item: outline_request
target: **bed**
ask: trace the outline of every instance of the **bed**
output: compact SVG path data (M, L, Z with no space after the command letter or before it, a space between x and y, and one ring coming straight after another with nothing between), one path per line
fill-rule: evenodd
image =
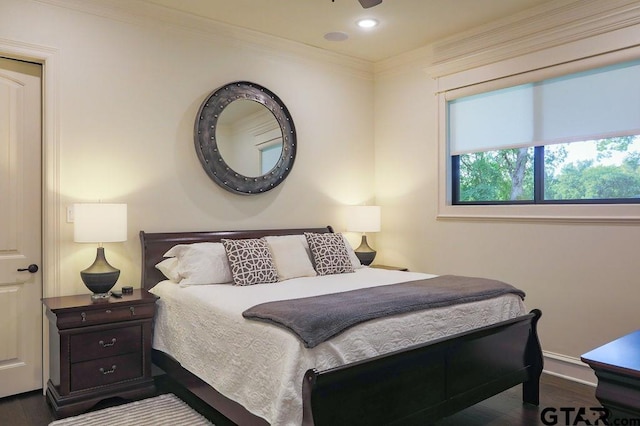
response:
M338 348L348 340L359 342L367 335L376 335L383 340L387 338L376 327L384 327L386 319L373 320L353 327L330 340L313 348L299 344L290 352L272 354L280 363L271 365L268 360L246 363L234 348L226 351L233 356L217 362L207 361L206 348L217 346L209 340L231 327L219 316L217 330L198 337L196 333L182 331L179 338L168 338L162 322L174 305L173 294L182 293L189 294L194 305L204 300L220 299L239 290L236 285L180 286L169 282L156 267L168 250L176 245L273 236L300 235L306 232L321 234L334 232L330 227L322 228L243 231L152 233L140 232L142 248L142 286L161 297L156 318L153 361L170 376L236 424L245 425L286 424L322 425L349 424L425 424L447 416L521 383L524 402L537 405L539 401L539 379L542 369L542 354L536 330L541 311L522 312L513 298L507 301L511 317L504 319L500 308L486 305L480 311L488 323L449 325L447 333L435 332L426 337L408 337L404 335L382 348L366 348L351 356ZM272 347L263 342L253 343L253 352L269 352L297 338L287 331L270 324L247 320L234 313L232 321L249 331L249 337L239 334L237 340L257 341L259 335L271 332ZM382 286L396 281L399 273L405 281L421 278L420 274L364 268L353 274L344 274L345 281L371 280ZM293 291L311 280L323 279L328 289L336 285L337 277L308 277L274 286L260 285L259 291ZM202 316L194 308L180 310L181 321L199 328ZM224 310L243 309L253 303L253 291L236 303L226 302ZM270 381L279 377L290 385L269 394ZM409 313L411 319L431 325L433 318L414 318L424 313ZM269 398L275 408L259 408L261 398ZM280 364L296 364L292 371L274 371ZM204 340L204 349L188 349ZM468 317L467 311L458 311L457 318ZM442 319L449 315L436 310ZM392 334L398 322L388 328ZM405 327L412 333L418 327Z

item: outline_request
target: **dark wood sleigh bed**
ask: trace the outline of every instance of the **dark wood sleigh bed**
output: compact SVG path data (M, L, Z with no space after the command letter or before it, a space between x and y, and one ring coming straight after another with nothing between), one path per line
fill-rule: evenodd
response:
M323 371L309 370L304 377L302 385L303 425L325 425L428 424L468 407L519 384L523 386L523 402L539 405L539 381L543 365L542 351L537 334L537 323L542 313L534 308L529 314L481 328L439 339L366 360ZM224 238L254 238L270 235L289 235L307 232L334 232L330 227L322 228L203 232L140 233L142 248L142 287L148 290L166 278L154 266L163 259L163 254L174 245L201 242L217 242ZM153 350L153 362L175 380L233 422L240 425L267 425L265 420L252 414L239 404L227 398L198 377L183 368L175 359L161 351Z

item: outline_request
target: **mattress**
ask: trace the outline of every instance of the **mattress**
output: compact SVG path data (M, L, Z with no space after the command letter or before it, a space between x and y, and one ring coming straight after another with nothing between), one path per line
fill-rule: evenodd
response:
M153 347L172 356L185 368L199 377L229 398L241 404L250 412L265 419L272 425L300 425L302 420L302 380L305 372L311 368L322 370L358 361L443 337L492 324L526 314L524 303L519 296L511 294L487 300L398 315L369 321L355 326L313 348L308 348L292 333L275 325L242 318L243 311L259 303L333 293L434 277L427 274L367 268L362 268L353 273L292 279L272 284L264 284L249 286L235 286L227 284L182 286L170 281L161 281L150 291L160 297L155 322Z

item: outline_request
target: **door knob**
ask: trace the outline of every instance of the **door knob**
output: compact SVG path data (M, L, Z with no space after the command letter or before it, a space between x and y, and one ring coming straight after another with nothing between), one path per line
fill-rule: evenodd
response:
M31 273L36 273L39 269L38 265L34 264L30 264L27 268L20 268L16 270L20 272L24 271L27 271Z

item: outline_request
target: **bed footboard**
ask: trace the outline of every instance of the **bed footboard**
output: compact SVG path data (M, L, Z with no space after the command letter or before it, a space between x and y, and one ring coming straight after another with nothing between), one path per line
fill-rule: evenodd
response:
M303 380L303 425L366 424L396 424L400 425L429 423L468 407L523 382L523 401L538 405L539 380L543 365L541 349L537 334L537 323L541 315L540 310L534 310L527 315L471 331L346 366L320 371L314 369L307 371Z

